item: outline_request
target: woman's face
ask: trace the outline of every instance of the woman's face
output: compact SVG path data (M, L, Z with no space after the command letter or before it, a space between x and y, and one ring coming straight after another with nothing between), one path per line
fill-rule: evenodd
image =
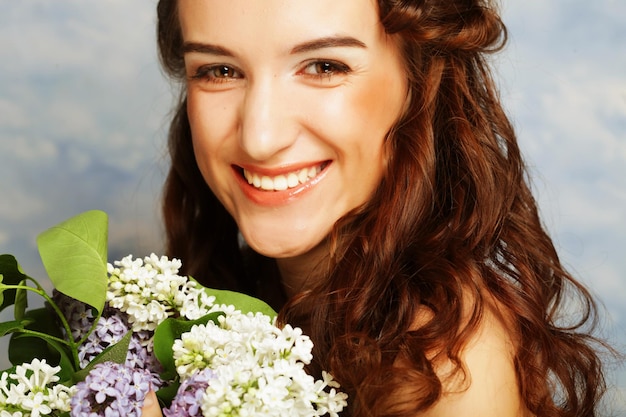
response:
M206 182L236 221L246 241L259 253L276 258L290 258L305 255L318 246L330 232L335 222L349 211L369 200L381 180L387 160L385 137L404 107L407 85L403 64L396 42L385 34L380 24L375 0L179 0L179 12L184 41L188 96L188 113L197 163Z

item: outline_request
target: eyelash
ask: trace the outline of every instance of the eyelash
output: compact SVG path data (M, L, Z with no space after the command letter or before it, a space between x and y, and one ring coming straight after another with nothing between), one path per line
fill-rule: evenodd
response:
M335 75L344 75L348 74L352 71L349 66L338 61L330 60L314 60L306 63L296 74L321 80L330 78ZM193 75L189 76L193 80L205 80L212 83L223 83L242 78L244 77L242 72L232 66L224 64L212 64L198 67Z
M344 75L348 74L352 71L350 67L343 63L332 60L315 60L307 63L298 73L303 75L321 79L330 79L334 75ZM314 68L316 71L312 73L306 71L310 68Z
M195 73L190 78L194 80L206 80L210 82L217 83L221 83L230 81L230 80L242 78L243 76L241 72L235 68L231 66L223 64L218 64L216 65L210 65L202 66L198 67ZM225 75L223 74L217 75L216 71L223 71L231 74L229 75Z

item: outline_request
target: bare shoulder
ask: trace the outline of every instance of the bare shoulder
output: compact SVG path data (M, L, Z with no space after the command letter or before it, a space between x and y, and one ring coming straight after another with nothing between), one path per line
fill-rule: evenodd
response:
M511 327L493 302L487 302L482 320L477 331L467 344L461 353L461 359L464 363L468 379L460 382L458 378L446 378L446 370L450 368L445 363L435 364L438 373L444 385L444 393L435 405L425 413L420 413L421 417L450 417L462 415L468 417L528 417L520 396L514 363L515 345Z

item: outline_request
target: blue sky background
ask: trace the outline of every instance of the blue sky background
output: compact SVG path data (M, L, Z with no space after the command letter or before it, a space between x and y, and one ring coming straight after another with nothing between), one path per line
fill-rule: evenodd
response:
M129 253L139 256L163 252L158 203L165 168L165 137L172 90L158 68L154 39L154 1L29 0L0 2L0 252L15 254L29 276L45 276L34 244L37 233L83 210L98 208L110 213L110 255L113 260ZM534 187L546 226L553 236L565 264L598 295L606 311L605 334L623 349L626 345L626 2L619 0L597 0L593 2L574 0L503 0L503 17L510 30L509 48L494 58L495 72L501 84L503 100L514 122L532 174ZM625 411L626 372L623 367L610 375L618 384L611 399ZM5 349L0 345L0 369L6 362Z

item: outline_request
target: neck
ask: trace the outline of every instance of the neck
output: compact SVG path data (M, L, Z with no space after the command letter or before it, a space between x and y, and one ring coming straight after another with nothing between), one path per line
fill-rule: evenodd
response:
M327 268L328 250L327 243L323 242L316 247L304 254L293 257L285 258L280 258L276 260L281 277L281 281L286 295L290 298L296 294L309 288L322 276Z

